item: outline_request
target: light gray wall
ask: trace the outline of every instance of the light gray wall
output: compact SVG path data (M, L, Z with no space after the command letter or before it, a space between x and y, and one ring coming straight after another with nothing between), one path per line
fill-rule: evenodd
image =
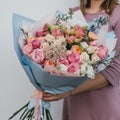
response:
M33 19L38 20L44 16L45 15L57 9L64 9L78 5L78 0L1 0L0 9L0 36L0 77L1 75L0 82L0 120L8 120L8 117L25 103L27 102L34 88L30 82L29 81L26 75L18 61L16 54L13 47L13 42L12 23L12 15L14 12ZM52 103L52 113L54 117L54 120L61 120L62 102L63 101L59 101L59 102ZM18 120L17 118L14 120Z

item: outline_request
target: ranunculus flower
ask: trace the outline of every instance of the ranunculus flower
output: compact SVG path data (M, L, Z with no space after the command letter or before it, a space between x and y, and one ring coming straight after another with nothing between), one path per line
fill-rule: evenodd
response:
M81 46L75 45L73 45L71 50L74 52L76 52L80 54L82 51L80 47Z
M108 52L108 48L102 45L102 47L101 45L98 49L98 55L101 59L105 59L105 57L106 57Z
M97 35L93 32L89 32L88 35L89 38L93 40L96 40L97 39Z
M80 63L80 55L78 53L74 52L72 52L72 53L68 55L68 60L71 64L73 62Z
M39 48L35 49L34 49L30 56L31 56L32 60L40 64L41 63L43 62L45 57L42 49L37 49Z
M55 67L55 63L49 60L45 60L44 66L48 65L53 66Z
M82 63L86 63L89 62L90 58L89 60L89 54L88 56L87 52L82 52L80 56L80 59Z
M72 72L70 73L78 72L79 68L79 64L74 62L72 62L68 67L67 72Z
M33 50L33 48L31 43L29 43L25 45L22 49L24 54L29 56L30 54Z
M69 65L69 61L68 60L64 58L60 58L57 62L57 64L65 64L63 65L68 66Z

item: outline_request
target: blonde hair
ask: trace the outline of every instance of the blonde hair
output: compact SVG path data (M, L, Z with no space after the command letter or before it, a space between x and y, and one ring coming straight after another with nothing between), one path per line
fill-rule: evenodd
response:
M111 14L113 10L116 6L117 5L119 4L119 0L104 0L102 4L101 4L99 9L101 10L105 10L106 13L110 15ZM91 6L91 0L80 0L80 4L81 2L80 7L82 11L84 15L85 14L85 10L86 8L90 8Z

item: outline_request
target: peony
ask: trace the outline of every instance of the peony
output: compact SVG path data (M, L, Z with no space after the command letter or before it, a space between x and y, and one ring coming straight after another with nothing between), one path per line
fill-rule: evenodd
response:
M73 62L80 63L80 55L78 53L74 52L72 52L72 53L68 55L68 60L71 64Z
M30 55L33 61L34 61L40 64L43 62L45 57L42 49L34 49L32 53Z
M75 62L72 62L68 67L67 72L69 72L73 73L79 71L79 64Z
M102 47L101 45L98 49L98 55L101 59L105 59L105 57L106 57L108 52L108 48L102 45Z
M82 63L86 63L89 62L90 58L89 60L89 56L86 52L82 52L80 56L80 59Z
M33 50L32 44L30 43L26 44L23 48L24 49L22 49L24 54L29 56L30 54Z

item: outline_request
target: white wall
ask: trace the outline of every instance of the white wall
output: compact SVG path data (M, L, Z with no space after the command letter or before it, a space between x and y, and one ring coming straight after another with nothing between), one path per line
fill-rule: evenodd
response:
M14 12L33 19L37 20L39 19L48 13L50 13L55 10L59 8L60 9L65 9L71 7L73 7L79 4L78 0L1 0L0 9L0 56L0 83L0 120L8 120L8 117L21 106L25 103L26 103L30 96L33 90L34 89L32 85L29 81L26 75L18 61L16 54L13 47L13 42L12 23L12 15ZM61 120L62 102L61 100L60 102L52 103L52 112L54 116L54 120ZM14 120L18 120L17 118Z

